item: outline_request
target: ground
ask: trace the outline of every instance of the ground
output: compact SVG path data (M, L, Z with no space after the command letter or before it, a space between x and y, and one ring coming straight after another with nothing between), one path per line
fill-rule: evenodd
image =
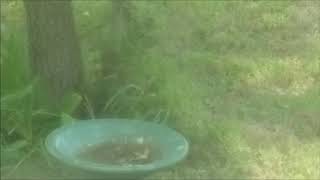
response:
M237 178L253 178L264 179L268 178L287 179L316 179L320 177L320 168L319 113L318 109L320 101L318 81L314 79L312 83L307 83L310 78L316 78L310 74L318 70L316 64L310 66L310 71L306 72L298 69L304 62L297 60L292 61L274 62L274 67L265 67L263 61L255 61L240 63L231 60L228 67L220 67L212 61L212 70L193 77L181 71L181 76L175 77L176 81L171 80L166 88L172 88L172 83L176 83L175 87L181 87L189 90L176 92L170 96L182 99L181 105L185 111L179 113L180 120L168 122L190 140L191 149L187 159L174 168L166 171L154 174L150 179L176 179ZM60 177L62 173L53 166L49 166L47 160L37 158L40 152L34 152L33 156L24 160L12 173L10 177L26 178L24 177L37 178ZM233 85L222 85L226 83L209 76L225 72L222 68L230 68L234 68L234 75L224 76ZM276 78L284 79L290 74L297 77L291 83L277 82ZM277 76L267 70L274 68L282 69ZM236 84L231 82L235 76L244 78L235 79ZM255 63L255 65L248 66L244 63ZM191 69L184 69L189 73ZM318 61L309 61L316 63ZM182 98L176 96L185 96Z

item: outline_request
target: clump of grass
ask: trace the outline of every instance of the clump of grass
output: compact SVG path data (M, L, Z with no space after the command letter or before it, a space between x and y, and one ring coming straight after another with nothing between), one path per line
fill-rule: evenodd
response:
M268 61L262 64L257 64L254 71L250 74L248 76L246 81L249 87L261 89L275 93L279 95L289 95L296 96L303 95L308 90L313 88L318 83L314 73L319 71L319 64L316 60L310 63L300 59L293 57L294 58L290 58L282 59L278 60Z
M281 178L279 179L288 178L296 179L303 178L310 179L319 177L318 169L320 161L316 158L319 153L319 144L317 141L307 142L303 142L296 137L293 132L281 127L277 127L269 128L260 124L245 127L246 132L244 137L252 152L250 157L251 161L250 165L252 176L255 178Z

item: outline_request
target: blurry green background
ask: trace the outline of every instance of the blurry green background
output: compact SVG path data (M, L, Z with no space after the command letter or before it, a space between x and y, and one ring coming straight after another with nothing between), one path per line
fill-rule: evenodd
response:
M42 91L38 88L37 77L33 76L29 61L25 10L22 1L1 1L1 175L8 177L50 177L54 170L49 161L44 165L36 164L34 159L47 159L42 144L43 140L53 129L76 119L104 118L111 117L141 119L151 121L165 121L171 127L185 135L191 141L191 151L186 161L172 170L156 174L150 178L165 179L194 179L245 178L264 179L268 178L285 179L320 179L320 5L319 1L142 1L127 0L119 4L121 13L115 15L113 9L116 1L72 1L77 34L80 42L85 81L81 85L83 90L66 97L59 111L53 110L47 105L51 103L45 92L41 97L42 104L37 101ZM117 56L110 56L109 50L119 48ZM120 29L114 30L116 22L122 24Z

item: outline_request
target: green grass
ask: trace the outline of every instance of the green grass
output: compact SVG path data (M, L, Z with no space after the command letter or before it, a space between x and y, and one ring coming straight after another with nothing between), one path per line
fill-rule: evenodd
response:
M75 12L82 43L87 82L86 100L81 104L80 113L81 118L98 117L119 117L166 121L167 125L177 130L187 137L191 146L190 153L186 160L173 169L155 174L149 179L224 179L320 179L320 156L320 82L319 35L312 35L311 30L318 15L315 7L303 6L288 2L265 2L235 3L213 2L215 6L195 2L185 3L172 2L165 6L139 1L134 6L135 25L129 35L132 44L138 43L136 47L124 53L122 61L116 62L103 59L102 52L108 48L104 40L111 38L106 34L108 27L96 29L110 14L104 14L106 4L102 2L95 4L76 4ZM1 157L7 157L1 163L1 170L17 167L11 175L17 177L36 177L40 169L43 178L60 174L59 167L52 166L43 155L43 150L38 150L38 145L48 132L60 124L60 114L43 115L47 109L30 108L31 104L26 97L32 87L32 78L24 79L28 73L25 58L22 51L24 36L18 33L16 24L21 24L21 6L12 5L4 12L10 15L7 21L12 30L12 38L5 42L1 39L1 124L8 132L18 125L21 132L29 132L29 136L5 138L6 142L1 139ZM19 110L11 114L4 110L4 101L9 94L18 97L9 107ZM67 109L74 109L79 99L77 95L73 95L66 103ZM37 143L33 147L25 145L25 140L32 136ZM110 69L103 75L103 61L110 61ZM146 34L144 38L138 39L136 35ZM28 153L36 149L31 158ZM35 159L40 159L38 163L33 163ZM31 117L27 122L25 116ZM305 36L299 36L303 31ZM8 121L12 124L2 124Z
M259 60L236 56L238 57L222 58L214 57L210 60L196 63L192 59L183 70L173 62L169 63L166 73L168 78L165 82L169 83L163 87L162 98L168 99L170 108L174 113L173 119L175 126L191 140L191 154L186 163L170 172L158 175L163 179L172 178L194 178L199 179L214 178L251 178L264 179L268 178L287 179L316 179L320 177L318 171L320 163L319 155L320 151L319 136L320 130L318 106L320 101L319 80L316 75L319 71L317 59L302 64L295 59L289 60L270 60L266 62L265 58ZM277 88L281 88L281 93L272 90ZM203 71L208 70L200 68L212 68L207 72Z
M311 59L307 62L302 63L293 58L280 59L272 59L266 62L266 58L254 59L239 56L233 57L223 57L210 54L196 53L182 62L174 57L146 56L124 71L129 74L135 74L131 72L141 71L141 73L117 85L126 89L130 83L140 88L123 91L119 88L114 87L114 98L107 112L119 117L120 116L153 119L161 109L165 112L170 112L167 124L182 133L190 140L191 146L190 154L184 163L169 171L155 174L152 178L166 179L171 178L193 178L197 179L216 178L251 178L264 179L268 178L287 179L314 179L319 178L319 156L320 150L319 137L320 133L319 120L320 115L318 110L320 100L319 87L319 70L318 61Z

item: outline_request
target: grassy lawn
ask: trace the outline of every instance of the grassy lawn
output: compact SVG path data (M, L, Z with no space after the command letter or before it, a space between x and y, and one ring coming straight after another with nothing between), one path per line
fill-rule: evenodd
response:
M281 179L319 179L320 152L319 133L320 100L319 81L319 59L311 59L307 62L289 57L279 60L271 59L267 61L268 57L259 56L262 59L252 59L240 56L232 57L213 58L204 62L199 57L197 65L192 61L186 69L172 74L168 80L168 89L166 97L170 97L174 107L178 107L178 115L177 126L191 141L191 153L186 162L176 169L164 174L158 174L161 179L176 178L191 178L199 179L222 178L243 178L266 179L270 178ZM182 74L177 76L173 74Z
M95 24L104 21L104 8L98 4L80 3L74 5L80 33L92 31L96 32L81 38L86 75L89 80L88 113L83 117L88 117L93 108L96 117L127 117L148 120L160 119L187 137L191 146L190 152L186 160L172 169L154 174L146 179L304 179L320 179L320 43L320 36L299 39L301 31L295 17L305 17L301 26L308 26L308 18L312 20L313 16L302 14L308 11L320 16L313 8L294 14L292 20L290 14L304 7L285 2L266 5L262 2L233 4L217 2L215 7L196 3L184 4L173 3L171 8L158 8L157 2L151 5L142 1L134 5L138 23L148 23L151 18L156 28L147 30L153 38L140 42L134 53L128 52L123 61L114 63L102 81L99 81L102 61L99 52L104 50L105 42L100 37L101 32L93 28ZM73 174L63 171L48 158L42 147L37 145L20 148L21 144L1 141L1 173L1 177L14 178L44 178L60 177L75 178ZM5 49L6 54L1 57L1 63L6 60L12 60L6 75L1 77L2 82L16 82L18 88L24 87L27 83L22 80L26 65L21 65L20 59L26 59L22 50L24 46L23 36L19 32L22 22L18 4L5 11L12 18L8 21L14 38L6 45L1 40L1 48ZM35 138L39 143L45 138L46 132L49 132L56 126L39 118L31 122L40 124ZM13 122L20 122L25 114L10 114L1 118L11 118ZM245 11L257 13L260 9L262 18L258 20ZM144 9L146 7L165 15L160 17ZM226 22L232 24L232 29L220 30ZM21 112L29 107L27 102L21 106L18 102ZM224 18L210 19L213 9L217 12L215 16ZM211 23L215 24L214 33L210 35ZM206 41L200 38L202 33L206 33ZM242 13L240 20L234 13ZM178 17L185 17L186 21L180 21ZM188 28L190 22L194 23L192 28ZM247 48L242 48L243 43Z
M168 124L181 132L191 141L191 151L185 162L171 170L155 174L149 179L178 179L243 178L266 179L272 178L279 179L316 179L320 177L319 170L320 160L319 121L320 113L319 69L317 58L301 65L302 61L296 59L292 61L287 58L283 60L275 60L271 63L265 63L266 57L261 60L252 59L243 57L207 57L196 63L192 60L183 65L175 65L174 60L161 64L165 70L160 72L153 71L151 67L147 68L150 74L160 77L158 73L164 75L162 87L156 96L168 99L168 106L173 112ZM44 177L36 173L38 168L43 169L44 165L38 166L33 164L34 170L26 165L16 169L15 175L19 177L19 172L34 177ZM50 175L57 173L55 167L49 167L41 173L48 171ZM309 67L308 72L300 67ZM44 163L41 159L38 163Z

